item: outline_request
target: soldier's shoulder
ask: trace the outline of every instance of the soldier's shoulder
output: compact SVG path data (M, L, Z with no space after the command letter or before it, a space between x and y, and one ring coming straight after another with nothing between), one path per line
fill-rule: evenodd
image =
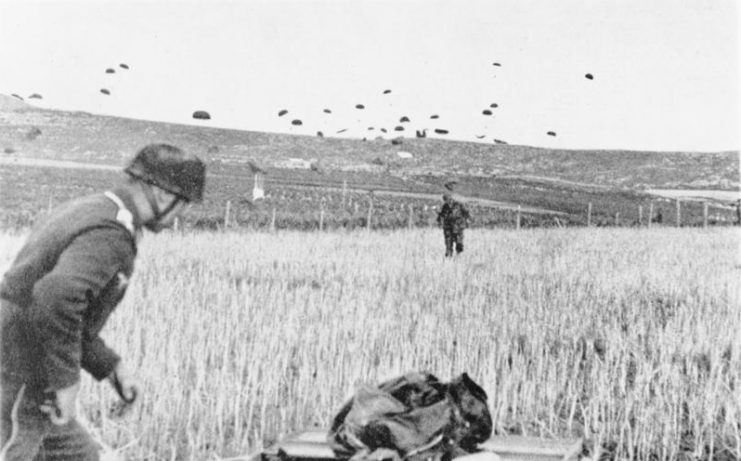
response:
M119 214L119 207L102 193L97 193L71 200L59 207L46 222L44 226L57 233L67 233L78 234L83 233L88 229L94 229L109 228L124 235L129 233L130 219L123 219Z

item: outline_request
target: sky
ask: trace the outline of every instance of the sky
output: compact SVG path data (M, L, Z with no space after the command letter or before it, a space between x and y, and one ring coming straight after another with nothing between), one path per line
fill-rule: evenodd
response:
M66 1L0 0L0 93L44 97L25 101L43 107L171 122L248 130L356 138L415 136L415 130L427 129L428 137L493 143L496 138L514 144L573 149L614 149L705 152L739 150L741 90L739 31L740 12L736 0L334 0ZM195 110L208 110L211 120L192 119ZM448 134L435 134L435 128L448 130ZM399 123L403 115L411 122Z

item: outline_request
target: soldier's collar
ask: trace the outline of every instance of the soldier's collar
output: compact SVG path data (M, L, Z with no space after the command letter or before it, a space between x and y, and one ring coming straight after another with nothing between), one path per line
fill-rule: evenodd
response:
M128 229L131 225L130 231L134 234L140 233L142 226L142 222L138 210L130 193L125 188L116 188L104 193L110 199L115 202L121 211L122 208L130 216L125 216L125 219L129 220L131 224L123 223Z

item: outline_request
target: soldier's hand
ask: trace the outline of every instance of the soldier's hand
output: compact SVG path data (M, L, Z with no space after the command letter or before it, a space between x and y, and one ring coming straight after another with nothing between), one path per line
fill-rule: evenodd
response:
M40 406L40 410L48 415L52 423L56 425L65 425L76 417L77 405L77 397L80 387L79 381L68 387L54 391L47 392L48 397Z
M131 404L136 400L138 392L138 387L132 375L121 360L108 378L111 384L121 399L127 404Z

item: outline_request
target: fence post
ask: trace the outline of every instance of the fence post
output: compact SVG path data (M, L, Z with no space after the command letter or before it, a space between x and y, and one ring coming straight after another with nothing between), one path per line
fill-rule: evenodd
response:
M681 203L680 199L676 199L676 227L681 227Z
M51 213L53 208L53 197L50 193L48 201L48 213Z
M371 225L372 216L373 208L373 201L371 200L369 200L369 204L367 222L367 230L370 231L372 226Z
M708 202L706 201L704 202L703 203L703 227L706 228L707 228L708 222Z
M642 205L639 205L638 208L638 225L639 227L642 226L643 213L643 209Z
M653 201L651 201L649 205L649 213L648 217L647 226L649 228L651 228L653 217Z
M620 224L620 214L621 213L617 212L615 214L615 226L619 226Z
M587 227L589 227L591 226L592 208L592 202L589 202L588 204L587 217Z
M343 180L342 195L342 204L343 210L344 210L346 203L347 184L347 180Z
M176 232L180 230L180 219L179 217L175 217L174 219L173 226L174 231L176 231Z
M231 204L230 200L227 200L225 211L224 222L224 228L228 227L230 218Z
M276 211L275 206L272 210L272 216L271 220L270 229L271 232L275 232L276 216Z
M411 204L408 205L409 210L408 225L408 229L412 229L414 224L413 211L413 205Z
M319 230L321 231L323 230L324 218L324 207L323 205L320 209L319 226Z
M520 230L521 228L521 206L519 205L517 206L516 219L516 230Z

